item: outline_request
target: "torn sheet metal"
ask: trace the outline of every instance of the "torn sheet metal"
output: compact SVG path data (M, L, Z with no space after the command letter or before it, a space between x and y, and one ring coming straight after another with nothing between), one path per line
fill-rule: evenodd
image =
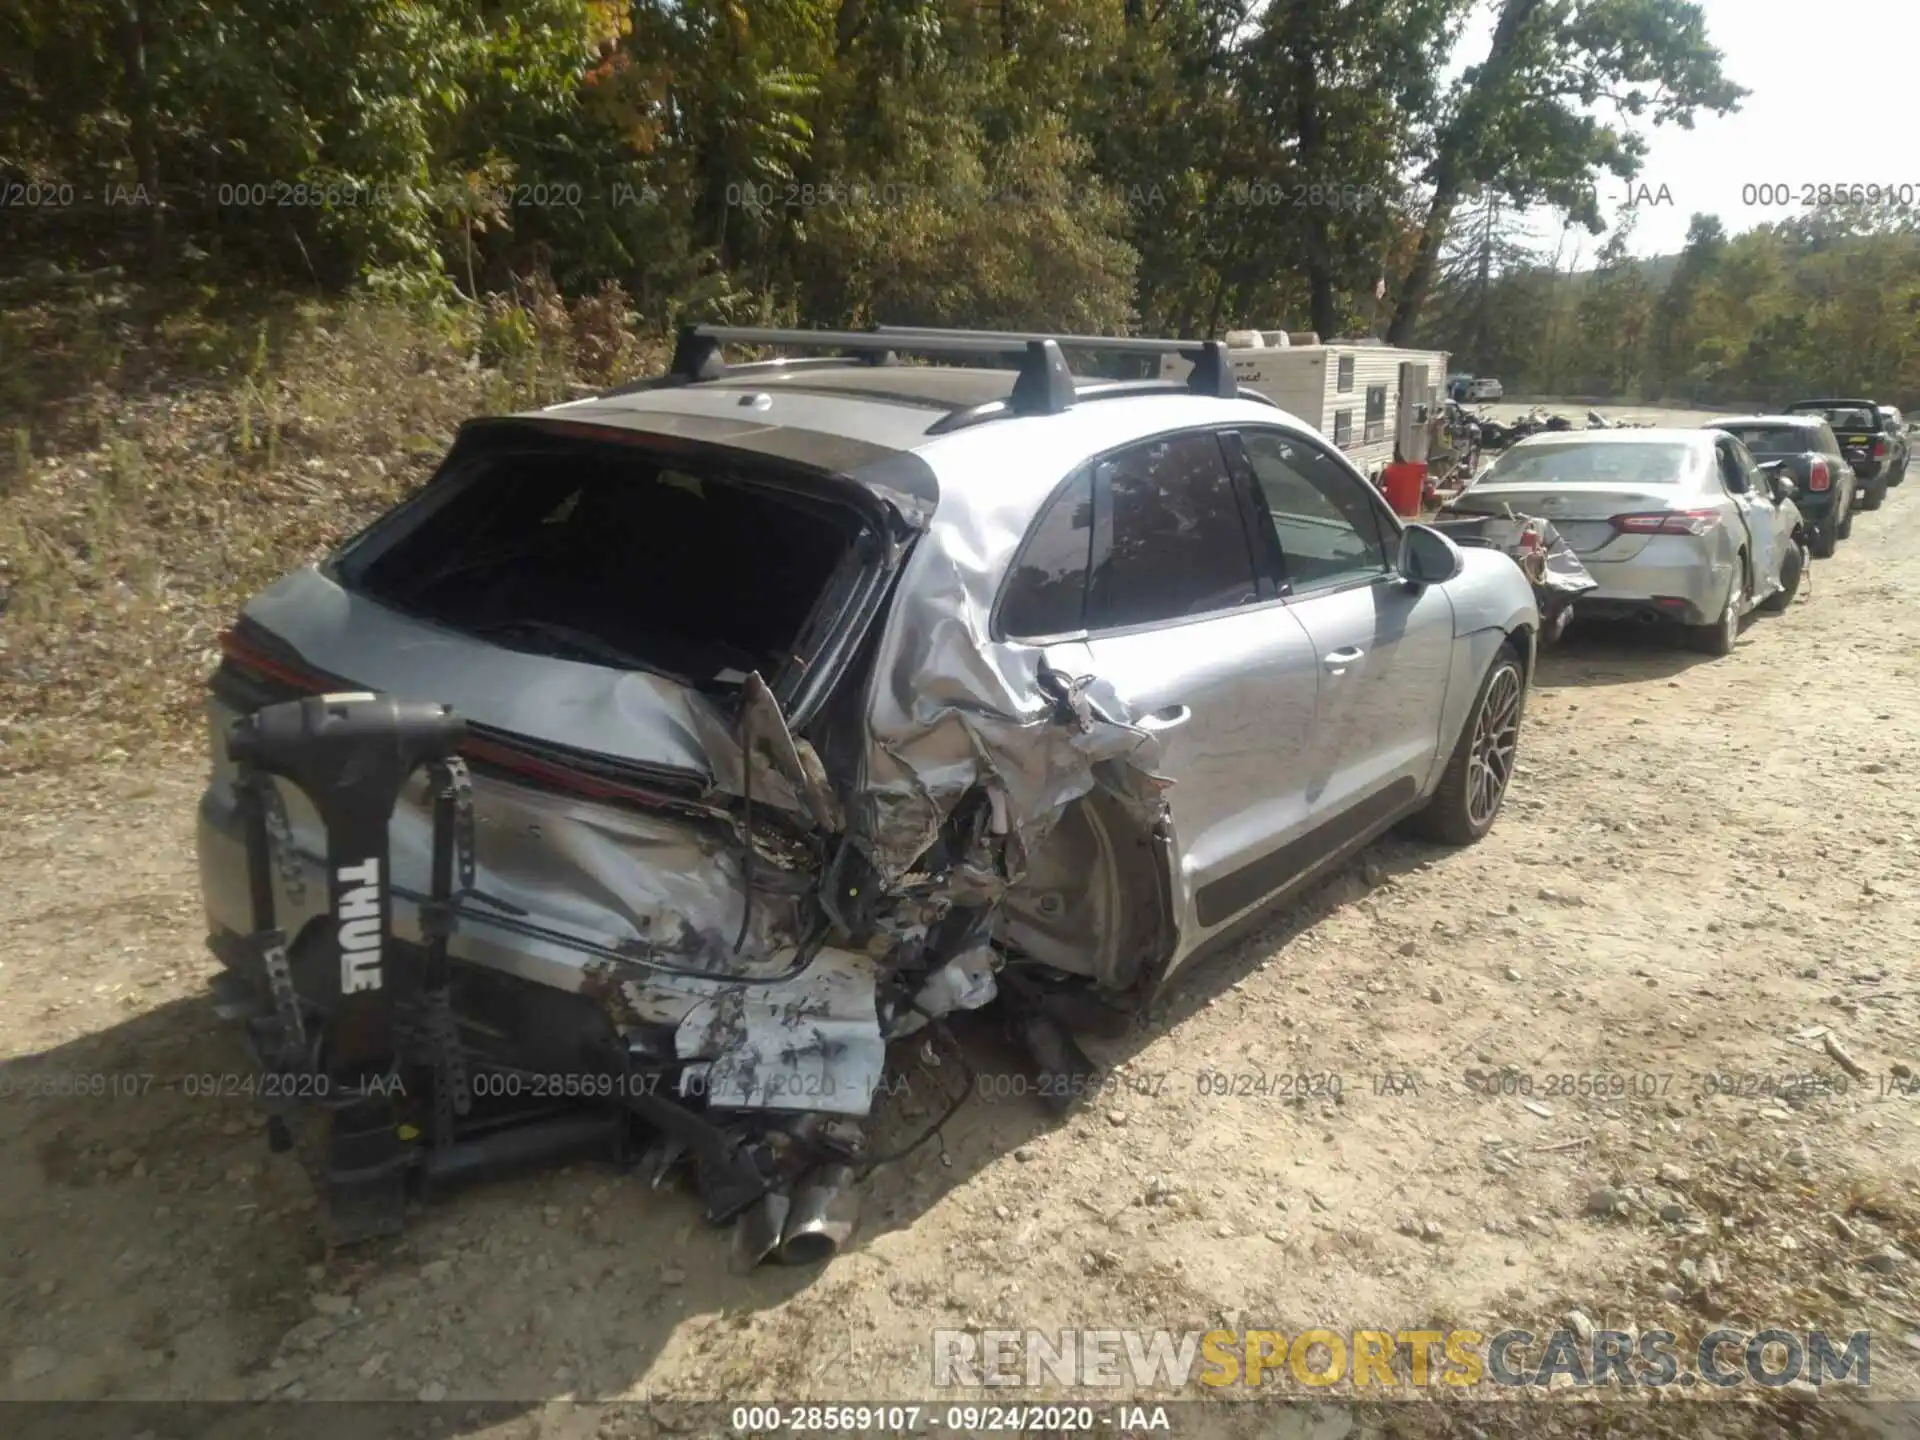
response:
M675 1055L690 1062L682 1072L683 1094L722 1109L821 1112L853 1116L866 1116L882 1083L886 1049L875 1005L876 965L865 955L829 947L820 950L801 974L777 983L730 986L701 1000L680 1020L675 1033Z
M1501 515L1442 516L1432 525L1457 543L1499 549L1514 559L1537 590L1568 600L1599 585L1552 522L1542 517L1521 515L1506 504Z
M979 1010L997 998L998 986L994 976L1001 963L998 953L989 944L978 944L954 956L925 980L914 997L912 1008L903 1009L887 1028L886 1037L891 1040L913 1034L924 1028L930 1020L963 1010Z
M930 534L909 559L876 661L865 770L852 801L848 831L887 888L896 887L934 842L951 808L973 787L986 785L1005 817L1009 841L1005 880L1015 884L1066 807L1095 788L1097 768L1106 767L1116 788L1147 803L1158 804L1160 747L1108 684L1090 674L1083 645L1042 648L992 642L990 615L1003 560L1018 544L1027 517L1023 511L1009 517L1004 535L976 514L967 530L936 516Z

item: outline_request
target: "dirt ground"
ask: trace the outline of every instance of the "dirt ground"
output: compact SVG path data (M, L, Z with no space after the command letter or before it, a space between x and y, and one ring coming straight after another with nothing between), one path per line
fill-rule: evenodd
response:
M250 1102L191 1077L245 1073L240 1043L210 1007L191 839L198 766L124 761L79 776L0 781L0 1267L0 1395L16 1398L469 1400L507 1402L518 1422L471 1410L458 1431L560 1434L575 1402L617 1398L930 1399L931 1330L950 1327L1550 1328L1575 1309L1599 1327L1871 1329L1876 1395L1920 1399L1920 1230L1914 1205L1920 1098L1901 1082L1920 1061L1920 787L1920 483L1895 490L1784 614L1755 616L1732 657L1710 661L1649 632L1575 629L1542 663L1522 734L1519 777L1492 836L1464 852L1390 839L1184 982L1139 1034L1088 1046L1115 1071L1114 1088L1061 1123L994 1085L1008 1059L976 1036L980 1091L932 1143L871 1179L856 1243L821 1270L728 1274L726 1234L705 1228L692 1197L587 1166L478 1188L425 1209L401 1240L327 1259L307 1180L290 1157L269 1155ZM956 1067L929 1068L912 1052L889 1123L904 1133L924 1123ZM1304 1105L1235 1076L1330 1076Z

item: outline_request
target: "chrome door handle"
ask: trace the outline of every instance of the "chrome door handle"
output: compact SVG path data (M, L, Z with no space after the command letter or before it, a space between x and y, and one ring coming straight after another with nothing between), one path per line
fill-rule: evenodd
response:
M1343 668L1363 658L1364 651L1358 647L1348 646L1330 652L1322 658L1328 667Z
M1172 705L1161 709L1141 718L1138 723L1138 727L1149 731L1162 731L1174 728L1186 722L1191 716L1191 709L1184 705Z

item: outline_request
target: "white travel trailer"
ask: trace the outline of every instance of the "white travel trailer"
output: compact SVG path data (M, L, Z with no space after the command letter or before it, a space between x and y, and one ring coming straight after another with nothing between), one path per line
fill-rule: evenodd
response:
M1227 332L1226 339L1238 383L1263 395L1333 439L1360 471L1375 479L1399 449L1404 459L1426 460L1427 427L1439 409L1449 361L1448 353L1394 348L1372 339L1321 341L1313 334L1247 330ZM1192 364L1172 353L1162 358L1161 378L1184 379Z

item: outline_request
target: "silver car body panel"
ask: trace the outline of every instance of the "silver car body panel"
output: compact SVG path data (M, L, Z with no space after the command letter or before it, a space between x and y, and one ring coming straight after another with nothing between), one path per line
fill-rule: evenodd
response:
M1267 897L1206 888L1268 856L1297 863L1342 816L1361 819L1337 838L1359 842L1430 794L1497 647L1539 623L1529 583L1506 555L1466 551L1461 574L1444 586L1410 587L1395 577L1333 594L1293 597L1183 624L1040 647L992 638L993 604L1012 556L1057 482L1092 455L1180 428L1280 427L1311 441L1310 428L1259 403L1170 395L1086 403L1050 417L1000 419L929 437L941 409L815 393L793 374L653 389L554 408L532 418L721 443L810 464L839 458L897 516L904 560L878 635L861 705L857 773L835 775L830 806L805 791L819 761L772 707L756 723L753 795L850 837L886 893L903 895L893 941L925 935L910 897L928 893L914 870L963 796L984 790L1005 855L996 872L962 866L947 883L968 886L967 903L1004 904L1000 930L1046 962L1049 925L1061 962L1069 955L1044 899L1086 886L1085 860L1111 839L1075 803L1095 790L1165 842L1174 909L1169 968ZM876 1013L874 957L802 945L803 898L818 881L760 850L747 933L736 946L746 899L732 802L745 775L736 729L711 702L657 676L508 651L393 612L309 568L275 584L243 612L315 668L365 686L445 700L488 730L706 778L703 798L656 814L476 774L476 891L460 903L451 954L531 981L596 997L622 1022L674 1025L680 1057L712 1066L706 1077L723 1105L862 1113L881 1080L885 1036L910 1026ZM248 929L246 870L229 769L220 755L199 815L203 890L215 930ZM423 784L395 812L392 843L396 936L417 941L429 854ZM306 798L284 785L298 885L274 882L289 934L324 908L323 836ZM929 1003L965 1008L992 997L991 977L964 966L923 991ZM1042 682L1047 667L1071 681L1065 693ZM915 383L876 371L874 387ZM215 703L215 734L232 715Z

